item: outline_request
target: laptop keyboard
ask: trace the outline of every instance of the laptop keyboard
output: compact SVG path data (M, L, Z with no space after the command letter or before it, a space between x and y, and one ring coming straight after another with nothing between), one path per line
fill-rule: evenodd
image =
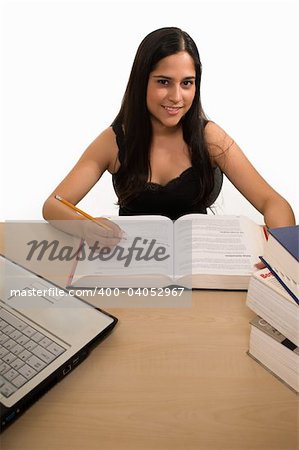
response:
M6 397L10 396L52 362L59 356L67 350L63 347L6 310L0 307L0 393Z

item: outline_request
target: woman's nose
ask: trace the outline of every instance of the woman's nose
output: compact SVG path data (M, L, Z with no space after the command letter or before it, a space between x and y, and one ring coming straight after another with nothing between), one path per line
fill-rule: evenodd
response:
M169 100L173 102L173 103L177 103L181 101L182 97L182 94L180 85L173 85L169 92Z

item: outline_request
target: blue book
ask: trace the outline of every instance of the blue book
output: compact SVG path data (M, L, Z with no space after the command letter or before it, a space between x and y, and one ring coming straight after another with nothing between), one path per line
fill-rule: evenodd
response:
M290 226L277 228L272 228L268 229L269 234L274 237L274 238L282 247L285 250L291 255L299 262L299 225L294 226Z
M283 274L285 279L290 280L290 284L298 287L299 283L299 225L284 227L276 228L270 228L269 230L268 240L265 244L263 258L277 274Z

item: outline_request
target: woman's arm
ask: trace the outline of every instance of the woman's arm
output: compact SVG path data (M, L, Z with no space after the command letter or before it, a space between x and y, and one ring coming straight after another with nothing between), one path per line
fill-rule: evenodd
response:
M113 172L118 169L118 149L112 128L108 128L99 135L89 146L82 155L79 160L70 172L48 197L43 206L43 218L57 227L73 234L87 238L91 241L99 239L103 245L108 243L114 245L118 243L121 234L119 227L110 221L106 221L111 229L111 232L94 224L89 220L78 214L70 208L59 201L55 199L55 195L59 195L75 205L83 198L96 183L106 170Z
M55 199L55 195L59 195L75 205L84 197L100 178L106 170L113 171L116 164L118 151L115 140L115 136L111 128L108 128L99 135L89 146L82 155L74 167L69 173L50 195L43 205L43 217L47 220L60 220L77 218L77 214Z
M295 224L295 217L292 209L288 202L269 185L253 166L236 143L217 125L213 122L209 122L206 127L206 138L211 156L215 164L217 164L227 177L241 193L264 217L265 224L271 228L293 225Z

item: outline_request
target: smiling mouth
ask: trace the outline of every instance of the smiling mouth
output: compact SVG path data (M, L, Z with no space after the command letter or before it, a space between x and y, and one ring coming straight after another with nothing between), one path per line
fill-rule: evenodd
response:
M164 109L170 112L174 112L177 111L182 108L182 106L174 107L170 106L166 106L162 105Z
M167 111L169 114L173 114L174 115L178 113L180 109L184 108L181 106L166 106L162 105L166 112Z

